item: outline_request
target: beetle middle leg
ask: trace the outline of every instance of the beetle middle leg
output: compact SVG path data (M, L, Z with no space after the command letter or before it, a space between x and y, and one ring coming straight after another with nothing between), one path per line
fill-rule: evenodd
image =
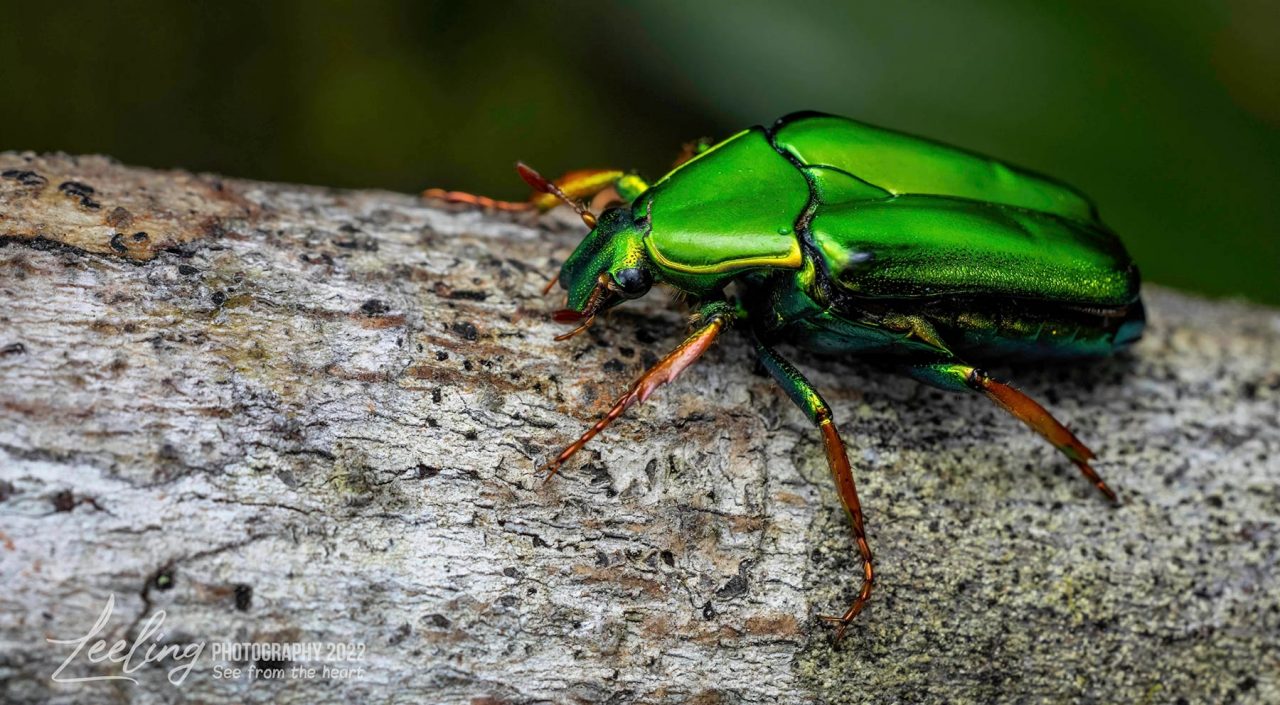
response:
M994 380L984 370L958 363L939 363L912 366L905 370L909 375L931 386L950 391L964 391L981 393L1040 435L1071 460L1088 480L1112 502L1119 502L1116 495L1088 462L1096 456L1067 427L1056 419L1039 403L1010 385Z
M855 600L841 616L820 616L825 620L837 625L835 639L841 639L852 620L862 611L870 597L875 579L872 554L867 541L862 511L845 446L838 433L829 406L807 378L774 350L753 336L756 352L761 362L788 395L805 413L822 434L827 461L839 495L851 522L854 537L861 559L864 577L861 588Z

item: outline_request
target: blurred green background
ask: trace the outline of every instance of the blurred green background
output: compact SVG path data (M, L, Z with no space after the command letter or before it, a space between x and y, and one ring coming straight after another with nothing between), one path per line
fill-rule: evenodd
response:
M435 185L518 199L527 193L510 167L518 157L552 174L576 167L619 165L653 177L664 173L682 142L701 136L718 137L799 109L825 110L951 142L1057 176L1085 190L1129 245L1148 279L1196 291L1280 304L1280 15L1274 2L1049 1L808 3L743 0L732 2L278 2L181 3L164 0L0 4L0 148L106 153L132 164L197 169L260 179L414 191Z

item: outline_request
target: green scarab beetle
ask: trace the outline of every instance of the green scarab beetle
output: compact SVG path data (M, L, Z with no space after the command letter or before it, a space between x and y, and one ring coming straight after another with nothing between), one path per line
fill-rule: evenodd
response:
M550 183L522 164L517 168L536 191L529 203L503 202L456 192L430 191L427 195L503 209L546 209L562 202L574 207L592 230L559 270L568 305L556 318L584 329L600 312L665 283L692 301L695 331L682 344L641 376L600 421L546 466L549 475L618 416L690 365L731 324L746 330L763 365L821 432L830 469L851 523L863 570L862 586L848 610L835 618L838 639L867 603L876 577L849 460L828 406L810 382L772 347L780 340L821 353L879 358L924 383L946 390L981 393L1051 442L1112 502L1116 496L1089 464L1094 454L1038 403L975 366L988 361L1058 359L1110 355L1138 341L1144 326L1138 270L1118 238L1101 221L1094 206L1078 191L1048 178L976 154L839 117L798 112L768 127L752 127L712 146L689 147L674 170L652 185L618 170L578 171ZM612 203L597 218L577 200L590 197Z

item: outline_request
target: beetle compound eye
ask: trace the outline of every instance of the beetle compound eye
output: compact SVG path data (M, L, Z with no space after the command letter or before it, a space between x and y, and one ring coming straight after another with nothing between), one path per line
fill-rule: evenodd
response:
M646 293L652 285L653 280L652 275L646 268L629 268L618 271L615 276L615 281L625 294L631 297L637 297Z

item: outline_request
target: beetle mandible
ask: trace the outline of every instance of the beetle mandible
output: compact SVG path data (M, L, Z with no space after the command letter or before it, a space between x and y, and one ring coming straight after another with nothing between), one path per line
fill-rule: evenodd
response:
M1090 465L1093 453L1036 401L975 366L992 361L1025 361L1105 356L1127 348L1140 338L1145 322L1137 268L1116 235L1103 224L1090 200L1067 185L980 155L840 117L810 112L786 115L769 127L752 127L714 145L689 145L675 169L652 185L620 170L582 170L549 182L522 163L516 168L535 191L529 202L506 202L458 192L429 191L424 195L507 210L546 210L562 202L575 209L591 230L562 266L557 278L568 299L554 319L579 324L564 339L584 330L602 312L664 283L690 299L694 333L636 380L597 423L544 467L548 480L576 452L630 407L682 373L731 323L745 329L763 366L820 431L830 472L850 521L864 576L858 594L842 615L828 617L839 639L870 598L876 575L851 467L829 406L807 378L774 349L780 339L815 352L880 359L923 383L945 390L982 394L1058 448L1113 503L1117 496ZM579 199L613 202L597 218Z

